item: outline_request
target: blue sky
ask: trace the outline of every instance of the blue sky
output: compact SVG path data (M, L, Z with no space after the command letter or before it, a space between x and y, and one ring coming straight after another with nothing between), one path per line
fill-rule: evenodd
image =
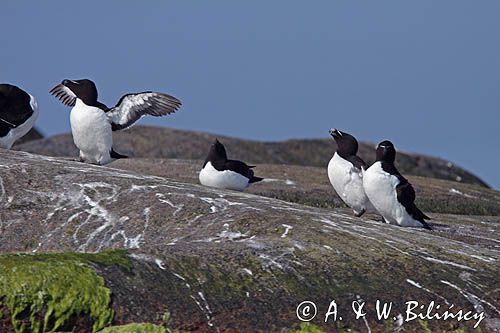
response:
M361 140L377 142L387 139L393 141L398 149L442 157L474 172L495 188L500 188L499 164L500 120L500 1L245 1L48 1L3 0L0 12L0 81L14 83L37 96L40 108L39 128L47 135L69 131L69 110L47 93L49 89L64 78L91 78L96 82L102 102L113 106L123 93L154 90L170 93L184 101L182 109L175 115L158 119L142 119L140 123L211 132L260 140L277 140L301 137L327 137L329 127L336 127L351 133Z

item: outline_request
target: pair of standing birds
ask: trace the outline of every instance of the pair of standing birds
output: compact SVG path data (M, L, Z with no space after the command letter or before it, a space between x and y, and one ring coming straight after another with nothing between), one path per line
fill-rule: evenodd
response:
M337 150L328 165L328 175L331 183L337 193L348 206L353 209L355 215L359 217L366 212L379 213L386 222L402 226L431 228L425 220L430 218L423 213L415 204L415 192L411 184L399 172L394 165L396 154L395 146L389 141L383 141L376 146L376 161L369 167L361 158L356 155L358 150L358 142L352 135L332 128L330 132L337 144Z

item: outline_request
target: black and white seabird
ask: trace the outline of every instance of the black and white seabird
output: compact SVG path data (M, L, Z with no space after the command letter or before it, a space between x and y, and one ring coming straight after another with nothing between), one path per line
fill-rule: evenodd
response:
M112 147L112 131L122 130L130 127L138 120L145 115L162 116L175 112L181 105L180 101L174 97L166 94L151 91L138 93L127 94L121 97L116 106L109 108L97 100L98 95L95 83L87 79L79 80L63 80L61 84L56 85L50 92L62 101L65 105L73 107L70 116L71 128L74 142L80 151L80 161L89 163L103 165L109 163L115 159L127 157L115 152Z
M263 178L255 177L252 168L255 166L249 166L243 162L235 160L228 160L225 148L216 138L215 143L212 144L208 155L199 174L199 180L202 185L219 188L241 191L247 188L251 184L263 180Z
M358 217L362 216L366 212L376 212L365 192L363 186L363 179L362 168L367 169L368 165L359 157L356 155L358 150L358 142L352 135L332 128L329 132L337 144L337 149L330 161L328 165L328 176L331 184L341 199L353 210L354 214Z
M431 227L426 223L425 219L430 219L414 204L415 196L415 192L411 184L399 173L394 164L396 153L394 146L391 142L386 140L378 144L376 151L376 162L365 171L363 177L363 185L366 193L371 202L387 223L397 224L401 226L418 227L422 227L431 230Z
M33 96L16 86L9 84L0 84L0 148L10 149L16 140L24 136L33 127L38 115L38 108L36 100Z

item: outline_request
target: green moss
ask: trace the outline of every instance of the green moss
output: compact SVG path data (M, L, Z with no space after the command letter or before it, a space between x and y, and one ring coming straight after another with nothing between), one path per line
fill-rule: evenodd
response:
M130 262L123 251L110 251L97 254L61 253L0 255L0 299L7 307L11 315L11 319L14 330L18 333L25 332L49 332L71 330L80 317L87 317L91 319L93 333L103 328L111 323L113 316L113 310L109 307L111 292L105 285L103 278L99 276L89 264L94 263L105 265L115 264L130 269Z
M135 323L121 326L114 326L105 328L98 333L166 333L166 329L160 326L148 323Z
M300 328L299 330L295 331L295 333L326 333L315 325L310 323L301 323Z
M116 265L121 267L127 270L131 270L132 266L131 261L127 255L127 250L118 249L117 250L113 250L96 253L76 253L72 252L60 253L37 253L36 256L39 260L43 260L46 258L50 259L71 260L77 260L86 263L94 263L107 266L112 265Z
M432 331L428 328L428 324L427 321L419 320L418 321L419 325L422 330L422 332L427 333L432 333Z

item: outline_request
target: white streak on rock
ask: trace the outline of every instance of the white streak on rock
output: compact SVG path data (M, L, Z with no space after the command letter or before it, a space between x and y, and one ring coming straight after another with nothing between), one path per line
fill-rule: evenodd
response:
M178 278L184 281L186 281L186 279L182 276L178 274L173 272L172 274Z
M184 204L177 204L177 205L171 202L170 200L166 199L164 194L160 193L156 193L155 196L158 198L159 202L164 203L170 206L176 210L173 212L173 216L175 216L184 208Z
M465 265L460 264L445 260L442 260L427 256L428 257L422 257L426 260L437 263L448 265L464 269L473 270L471 271L476 271L476 269L470 267Z
M454 188L451 188L449 191L449 193L456 195L460 195L468 198L476 198L476 197L471 195L465 194L462 192Z
M487 305L492 309L498 314L500 314L500 312L495 306L488 302L469 292L462 290L461 288L454 284L448 281L442 280L440 282L451 287L455 289L461 294L473 305L475 310L479 312L485 311L481 303L483 303Z
M281 270L284 268L282 264L278 262L273 258L266 254L261 254L260 253L259 258L264 259L266 267L273 266L274 266Z
M155 262L157 265L161 270L165 270L167 268L164 265L163 261L159 259L155 259Z
M286 224L282 224L282 225L285 229L284 233L281 236L281 238L285 238L289 231L289 230L293 229L293 226L288 225Z

